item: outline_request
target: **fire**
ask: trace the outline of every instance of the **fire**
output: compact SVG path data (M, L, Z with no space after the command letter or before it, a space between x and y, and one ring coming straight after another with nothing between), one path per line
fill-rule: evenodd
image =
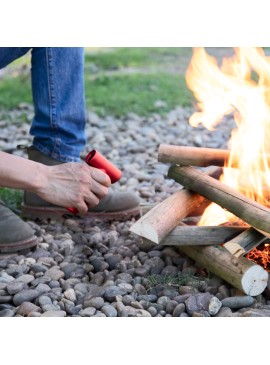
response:
M216 59L206 53L203 48L196 48L186 74L186 81L188 86L193 92L197 100L198 111L193 114L190 119L190 124L196 127L201 123L211 131L221 122L225 115L232 114L238 127L231 132L230 147L230 157L225 166L223 176L219 179L226 184L243 193L250 198L264 205L269 206L269 198L270 174L268 165L270 145L270 58L266 56L261 48L236 48L233 57L224 58L220 67ZM210 204L199 225L216 225L232 219L222 208Z
M268 244L263 244L256 248L255 248L246 255L246 257L250 260L255 262L256 263L260 263L269 273L270 271L270 245Z

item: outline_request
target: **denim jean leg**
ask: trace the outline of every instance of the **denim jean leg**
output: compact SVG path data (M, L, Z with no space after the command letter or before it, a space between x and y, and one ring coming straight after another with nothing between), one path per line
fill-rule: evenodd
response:
M4 68L6 66L15 60L26 54L31 48L29 47L0 47L0 69Z
M43 47L41 48L32 48L32 89L35 113L32 125L29 133L34 136L33 145L40 151L50 157L63 162L80 161L80 154L86 143L85 128L86 119L85 110L84 79L84 49L77 47L73 48L67 47Z

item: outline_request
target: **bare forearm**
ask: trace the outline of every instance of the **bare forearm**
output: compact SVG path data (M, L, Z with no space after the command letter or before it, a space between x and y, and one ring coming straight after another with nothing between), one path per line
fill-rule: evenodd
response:
M43 176L45 176L46 166L36 162L17 156L1 152L0 151L0 186L31 191L36 192L39 188Z
M83 163L79 163L73 162L61 164L54 166L48 166L29 160L2 152L0 152L0 186L30 191L35 193L48 202L65 207L75 207L82 214L87 212L88 208L97 205L102 198L108 193L108 188L111 182L108 176L102 171Z

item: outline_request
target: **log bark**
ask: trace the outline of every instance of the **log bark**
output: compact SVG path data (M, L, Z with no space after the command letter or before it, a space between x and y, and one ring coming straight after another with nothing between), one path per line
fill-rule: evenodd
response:
M254 228L251 227L241 233L225 243L223 246L225 248L232 254L237 257L239 257L246 254L254 248L268 239L266 236L254 229Z
M200 166L204 167L212 165L217 166L224 166L225 161L227 161L231 152L228 150L221 149L201 148L185 146L180 146L161 144L158 149L158 161L161 162L181 165L182 166Z
M157 244L161 242L164 237L173 229L186 217L189 215L205 201L205 198L198 194L192 192L186 189L181 189L162 202L156 205L147 213L131 226L130 231L150 240ZM210 167L206 173L217 178L221 175L221 169L218 167Z
M130 231L143 237L148 239L154 243L158 244L166 237L168 233L178 225L181 221L184 218L196 208L203 203L204 197L201 196L186 189L181 189L168 198L155 206L147 213L131 226Z
M175 228L161 241L160 245L168 245L181 246L186 245L190 246L199 245L218 245L238 237L242 233L246 231L246 227L216 226L186 226L179 226Z
M206 148L185 146L180 146L161 144L158 150L158 161L161 162L175 164L183 166L199 166L204 167L213 165L214 166L221 166L223 167L228 160L230 156L230 151L223 149ZM241 158L236 155L234 157L235 165L232 160L232 165L229 167L237 167L237 161ZM270 165L270 154L265 156L261 156L261 162L266 158L266 159Z
M236 257L220 246L219 247L213 246L182 246L177 249L183 252L203 267L224 280L247 295L255 296L261 294L267 286L268 274L262 267L243 257Z
M186 188L198 193L208 199L226 209L265 235L270 236L270 209L269 209L250 199L241 193L219 181L207 175L206 174L191 167L172 166L169 170L168 175L170 177L181 184Z

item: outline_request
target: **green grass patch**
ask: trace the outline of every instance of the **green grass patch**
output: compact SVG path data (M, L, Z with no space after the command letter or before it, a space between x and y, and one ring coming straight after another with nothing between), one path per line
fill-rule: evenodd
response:
M166 72L166 65L178 66L185 64L191 55L192 48L151 48L147 47L141 48L133 48L116 48L110 49L106 48L90 51L86 49L85 56L85 82L86 106L102 116L108 114L120 117L130 112L145 116L155 112L162 114L172 109L177 105L190 106L192 98L191 94L187 89L183 75ZM27 57L23 57L11 64L5 76L0 78L0 108L4 110L14 109L21 103L32 103L31 79L28 70L31 56L27 55ZM124 67L139 67L144 69L143 73L123 73L117 72L106 76L105 71L120 69ZM95 76L89 67L90 63L96 64L98 71ZM165 103L163 107L154 106L157 99ZM159 67L154 71L146 68L152 65Z
M12 210L17 213L19 213L21 209L21 205L23 197L23 191L21 190L6 188L0 188L0 199Z
M190 106L192 99L192 95L186 86L184 76L165 73L156 73L152 74L122 74L108 77L104 75L92 80L86 78L86 105L100 115L112 115L120 117L130 112L145 116L155 112L162 114L172 109L177 105ZM158 99L166 103L164 107L159 108L154 105Z
M28 76L17 74L19 75L13 76L9 76L0 79L0 108L13 109L17 107L21 102L32 103L32 99L31 84L30 75Z
M97 67L99 71L120 69L124 67L139 67L163 65L175 63L174 64L180 63L180 57L191 57L192 52L192 48L186 47L183 48L165 47L160 48L156 47L127 47L125 48L101 49L94 52L86 52L85 59L86 67L87 69L87 64L93 64Z

